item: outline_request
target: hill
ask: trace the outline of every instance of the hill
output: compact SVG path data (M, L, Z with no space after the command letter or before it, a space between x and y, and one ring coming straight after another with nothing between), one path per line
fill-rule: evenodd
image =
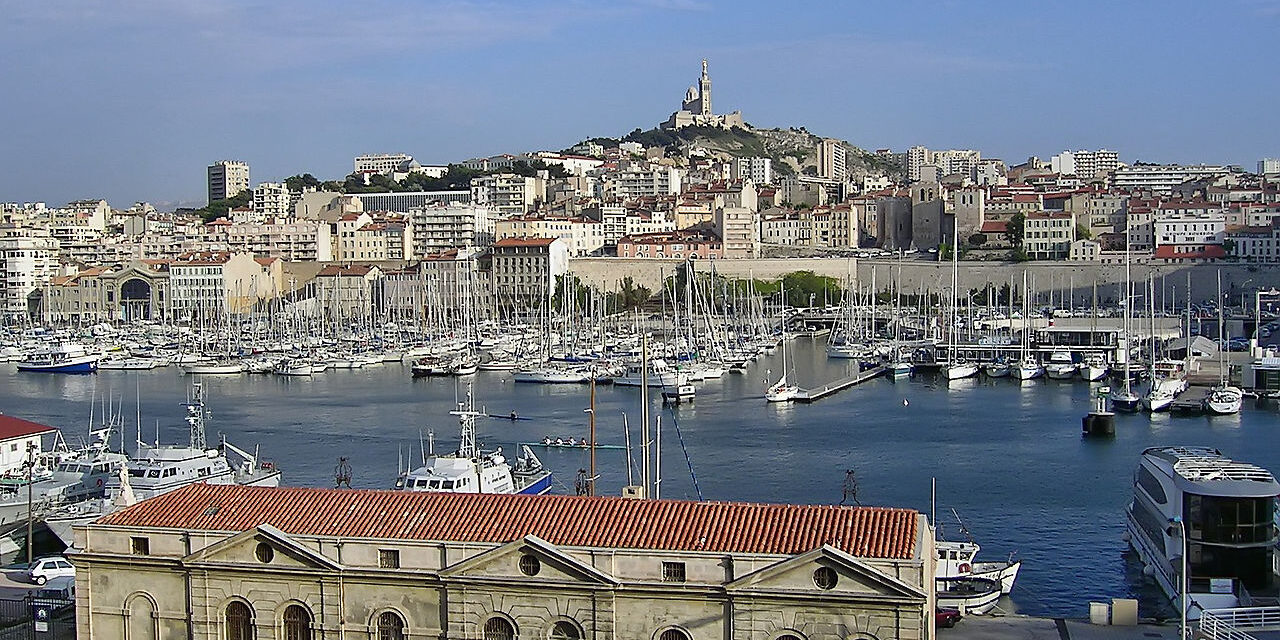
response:
M809 132L805 128L767 129L736 127L729 129L700 126L690 126L675 130L657 128L646 130L636 129L620 139L595 138L591 141L613 146L620 142L636 142L648 147L662 147L671 155L686 156L696 152L721 160L745 157L767 157L773 160L774 171L781 175L803 174L816 175L817 165L817 148L823 138ZM851 178L859 179L866 175L886 174L897 179L903 171L888 158L876 155L842 140L846 150L846 167Z

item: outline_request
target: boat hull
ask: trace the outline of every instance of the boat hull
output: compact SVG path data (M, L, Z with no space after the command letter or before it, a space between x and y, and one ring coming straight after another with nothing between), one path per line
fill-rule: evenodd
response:
M961 578L937 578L936 607L941 608L959 609L963 614L983 615L995 608L997 602L1002 595L1001 582L992 579L973 577L963 577Z
M84 374L95 373L98 369L97 360L89 360L87 361L80 361L50 364L31 363L21 362L17 364L17 371L44 373Z

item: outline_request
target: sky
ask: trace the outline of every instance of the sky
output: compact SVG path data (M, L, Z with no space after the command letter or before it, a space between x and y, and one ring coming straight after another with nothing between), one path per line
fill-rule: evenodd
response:
M709 59L715 112L739 110L753 127L801 127L866 148L971 148L1013 164L1071 149L1113 148L1126 161L1254 165L1259 158L1280 156L1280 128L1274 126L1280 95L1274 43L1280 23L1280 0L1007 2L897 1L788 2L685 0L414 2L403 0L0 0L0 202L45 201L52 206L82 198L104 198L119 209L144 200L161 207L205 202L205 166L222 158L248 161L254 184L309 171L324 180L350 174L354 155L404 151L424 164L442 164L485 155L566 148L590 136L616 137L666 120Z

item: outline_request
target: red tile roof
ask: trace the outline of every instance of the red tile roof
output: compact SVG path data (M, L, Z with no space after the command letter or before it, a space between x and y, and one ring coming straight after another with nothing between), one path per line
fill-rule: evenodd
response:
M983 222L980 231L985 234L988 233L1005 233L1007 230L1007 222L998 220L989 220Z
M55 428L37 423L6 415L0 414L0 441L30 436L55 431Z
M272 488L198 484L157 496L99 520L98 525L149 527L239 532L267 523L291 534L302 535L490 543L506 543L532 534L560 546L778 554L799 554L828 544L859 557L910 559L916 554L918 512L907 509L864 507L645 500L602 497L501 495L302 488Z

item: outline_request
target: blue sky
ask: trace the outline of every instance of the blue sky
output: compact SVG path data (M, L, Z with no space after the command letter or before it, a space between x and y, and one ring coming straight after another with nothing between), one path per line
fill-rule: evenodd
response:
M136 201L203 203L205 165L224 157L247 160L255 183L307 171L326 179L349 174L354 154L407 151L424 163L442 163L495 153L564 148L585 137L618 135L665 120L697 75L701 57L710 59L716 112L740 109L753 126L800 126L868 148L974 148L1012 163L1070 148L1115 148L1124 160L1253 164L1261 157L1280 155L1280 133L1274 125L1280 90L1273 72L1280 0L1056 2L716 2L700 0L622 0L614 2L446 2L290 0L0 0L0 74L7 96L0 103L0 201L47 201L103 197L119 208Z

